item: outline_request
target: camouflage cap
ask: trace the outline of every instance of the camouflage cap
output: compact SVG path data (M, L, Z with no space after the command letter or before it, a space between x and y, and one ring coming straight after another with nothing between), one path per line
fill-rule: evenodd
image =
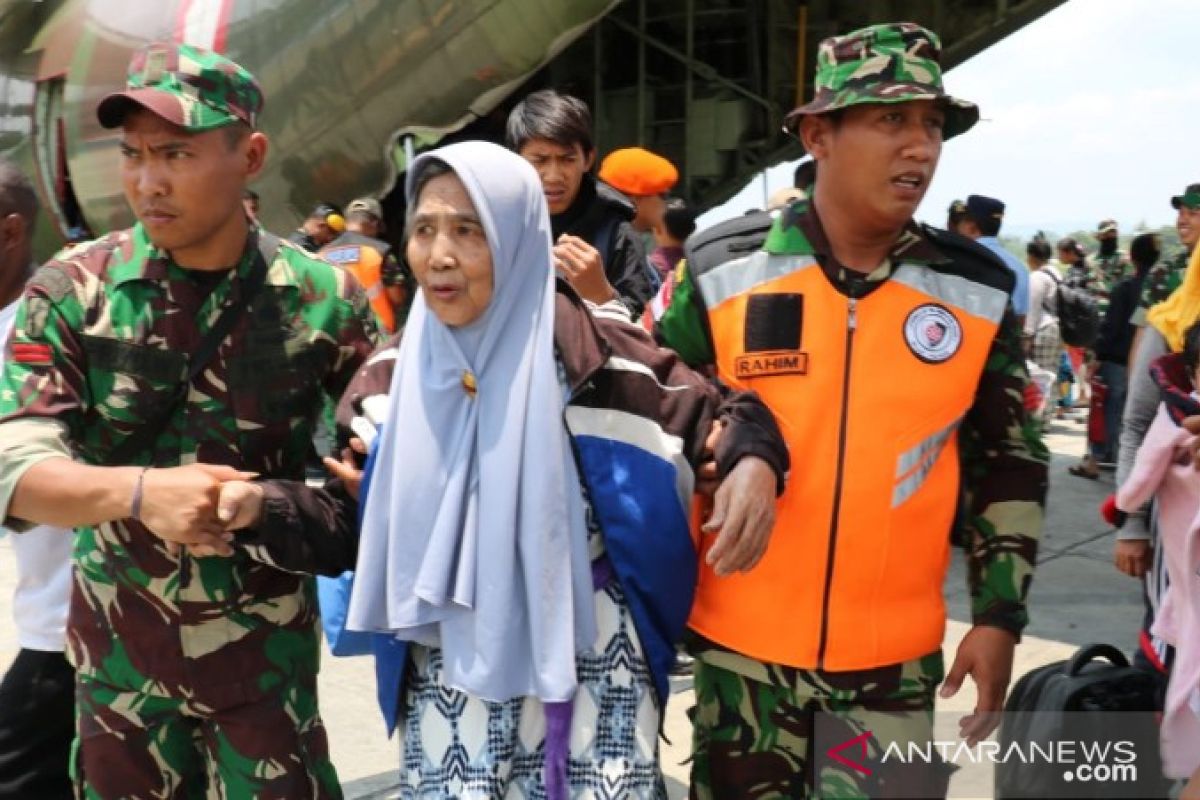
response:
M1183 194L1171 197L1171 206L1177 210L1183 207L1193 210L1200 209L1200 183L1193 183L1186 187Z
M240 121L255 129L263 101L262 92L254 77L242 67L223 56L204 49L184 44L154 43L136 53L130 63L125 90L107 95L97 107L97 117L104 128L117 128L131 109L141 107L190 132L202 132Z
M796 136L802 116L823 113L862 104L899 103L920 100L935 100L944 112L943 139L949 139L971 128L979 120L979 109L975 104L949 96L944 92L940 65L941 45L937 35L912 22L873 25L845 35L827 38L819 45L813 100L786 115L784 131Z
M1118 233L1118 224L1116 220L1112 219L1105 219L1098 223L1096 231L1097 235L1105 235L1109 233Z
M383 215L382 206L377 199L370 197L361 197L350 202L346 209L346 214L364 213L375 218L377 220L383 220Z

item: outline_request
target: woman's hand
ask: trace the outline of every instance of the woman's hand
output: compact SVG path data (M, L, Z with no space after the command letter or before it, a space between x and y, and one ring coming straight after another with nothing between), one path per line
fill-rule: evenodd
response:
M356 453L364 456L368 453L366 446L362 439L354 437L349 440L349 447L342 450L340 462L329 456L323 459L323 464L332 477L342 480L348 494L358 502L363 472L357 465Z

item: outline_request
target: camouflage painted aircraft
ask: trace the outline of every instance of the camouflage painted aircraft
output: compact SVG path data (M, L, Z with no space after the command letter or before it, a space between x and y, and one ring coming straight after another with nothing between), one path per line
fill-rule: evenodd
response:
M528 91L550 85L577 94L593 105L599 151L637 143L663 153L681 167L680 194L699 205L712 205L734 194L756 171L798 155L795 144L779 132L781 118L808 91L806 75L819 38L888 17L912 18L941 32L949 66L962 61L1065 0L897 0L881 3L780 0L64 0L0 0L0 151L17 159L34 177L48 211L38 233L39 254L47 255L75 226L101 232L129 224L131 217L120 193L115 133L99 128L93 112L99 98L121 84L130 53L149 40L180 40L225 52L258 75L268 99L262 125L273 141L267 170L256 184L265 225L286 232L317 199L341 203L366 192L380 197L389 216L401 211L396 179L414 153L450 138L499 138L508 108Z

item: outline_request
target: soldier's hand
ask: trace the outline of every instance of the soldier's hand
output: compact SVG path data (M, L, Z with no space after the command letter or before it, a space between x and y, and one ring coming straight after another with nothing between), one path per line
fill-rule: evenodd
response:
M743 456L721 483L714 496L713 512L703 527L705 533L717 533L716 541L706 554L706 563L712 566L718 576L725 576L737 571L749 571L759 562L768 545L775 518L777 479L774 471L767 462L757 456Z
M139 519L150 531L166 541L184 545L205 545L222 556L232 552L228 542L233 536L226 532L217 515L217 505L221 484L226 481L246 479L255 476L226 466L193 464L179 467L146 470L142 478L142 498Z
M578 237L568 234L563 234L554 245L553 254L556 269L572 285L582 298L597 304L602 304L616 297L616 292L607 279L604 265L598 250L589 243Z
M332 477L341 479L348 494L357 501L359 496L363 472L358 466L358 460L355 456L355 452L364 456L367 454L367 448L363 440L357 437L352 437L349 442L350 447L343 449L341 462L327 456L323 458L323 464Z
M1142 578L1148 570L1152 559L1152 550L1149 540L1143 539L1134 539L1122 540L1118 539L1114 547L1114 563L1118 571L1135 578Z
M717 489L720 482L715 457L715 450L724 428L724 423L719 420L714 420L705 442L700 464L696 472L696 482L695 491L707 498L711 498Z
M954 661L939 691L939 697L950 698L957 693L967 675L971 676L976 686L976 705L973 713L960 720L960 735L972 747L991 733L999 725L1005 697L1011 674L1016 638L1014 634L1002 629L985 625L975 625L967 633L958 647Z
M242 480L236 480L223 483L220 488L217 512L218 518L227 530L231 531L254 527L262 519L264 494L262 485Z

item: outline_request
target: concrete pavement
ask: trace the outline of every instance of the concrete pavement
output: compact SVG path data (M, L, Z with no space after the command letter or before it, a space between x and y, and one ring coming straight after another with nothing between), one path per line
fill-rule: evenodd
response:
M1117 573L1111 565L1112 535L1096 512L1105 495L1113 490L1111 472L1092 482L1069 475L1065 468L1078 460L1084 449L1082 416L1051 425L1046 440L1054 454L1047 524L1030 601L1031 623L1017 652L1014 679L1037 665L1068 657L1078 646L1104 640L1129 651L1133 646L1142 611L1138 583ZM321 706L329 734L332 754L348 798L384 798L393 796L397 778L398 744L386 738L376 709L373 670L370 658L335 658L326 653L320 680ZM690 727L685 713L692 701L688 679L676 679L664 731L670 743L662 743L662 756L671 798L686 797ZM945 651L948 667L957 643L969 626L969 604L961 555L957 555L945 587L950 617ZM7 664L18 650L11 620L11 588L15 582L15 566L8 541L0 539L0 663ZM938 711L969 711L975 702L969 681L957 697L938 704Z

